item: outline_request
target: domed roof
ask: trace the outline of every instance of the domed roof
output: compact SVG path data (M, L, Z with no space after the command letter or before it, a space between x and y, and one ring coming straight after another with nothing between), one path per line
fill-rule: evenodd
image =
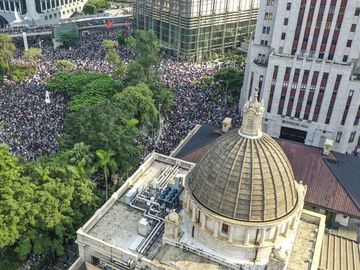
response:
M243 221L268 221L277 219L284 216L295 208L297 201L296 184L291 166L285 154L276 141L266 134L261 133L261 119L263 108L257 100L245 105L243 117L243 125L241 129L232 131L222 136L207 152L196 166L193 177L189 184L190 191L198 202L208 209L217 214L228 218Z

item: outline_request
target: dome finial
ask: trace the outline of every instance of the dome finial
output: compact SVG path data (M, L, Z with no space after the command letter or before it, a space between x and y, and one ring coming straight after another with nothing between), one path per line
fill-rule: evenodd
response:
M250 97L249 101L246 102L243 109L243 116L241 129L239 131L240 135L245 137L254 138L260 138L262 135L262 118L264 110L264 105L258 101L258 89L255 89L255 91L254 98Z

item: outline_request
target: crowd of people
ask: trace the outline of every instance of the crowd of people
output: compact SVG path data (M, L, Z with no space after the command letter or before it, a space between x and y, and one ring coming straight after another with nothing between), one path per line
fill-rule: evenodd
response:
M237 103L225 108L222 102L218 103L214 100L225 100L224 92L222 86L215 84L205 89L202 83L202 77L214 75L218 70L220 66L209 63L196 64L169 58L162 60L158 68L162 81L170 88L174 90L175 103L176 105L175 109L164 112L164 129L159 140L154 141L153 149L164 154L169 154L177 147L179 143L189 132L197 124L205 124L220 125L225 117L231 117L233 120L233 125L238 127L240 120Z
M67 100L61 93L50 93L50 104L45 103L46 82L57 70L57 60L65 59L73 62L78 70L93 71L107 73L111 72L109 64L105 61L105 52L102 46L103 39L116 39L115 30L84 37L73 49L54 48L46 42L42 43L43 56L37 62L37 72L35 76L18 85L13 85L8 81L0 91L0 135L3 141L8 144L15 155L21 156L28 160L36 159L41 155L47 155L55 153L59 150L58 140L60 136L67 110ZM172 109L160 112L164 123L160 138L150 138L145 142L146 152L154 150L168 155L196 124L208 123L217 125L221 123L224 117L228 116L234 118L235 124L239 122L236 103L225 110L223 105L213 101L224 98L219 86L215 84L209 89L203 89L201 81L204 76L212 75L218 70L218 66L214 65L190 63L169 57L164 57L156 68L159 72L161 79L174 93L176 106ZM124 46L119 46L118 51L125 63L132 61L137 55ZM39 46L37 39L29 39L29 46L34 47ZM21 49L21 38L14 40L16 45ZM19 59L15 61L23 61Z

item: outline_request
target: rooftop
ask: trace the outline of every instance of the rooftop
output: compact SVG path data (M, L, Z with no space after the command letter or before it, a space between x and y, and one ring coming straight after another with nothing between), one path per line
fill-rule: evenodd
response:
M138 244L145 238L139 235L138 236L137 227L133 224L138 224L143 215L141 211L134 209L120 201L116 201L114 205L109 209L88 233L90 235L98 239L117 247L125 248L126 249L131 248L131 244Z
M360 208L358 205L359 196L355 195L360 193L360 182L356 180L360 178L360 159L356 157L335 152L332 152L337 159L337 163L332 163L324 159L321 148L316 147L294 142L281 139L275 139L279 144L285 153L293 169L295 180L301 181L308 186L305 201L308 204L335 212L344 214L360 218ZM203 125L193 136L183 148L184 150L180 150L176 157L194 163L198 163L203 156L220 135L216 132L220 128L212 125Z
M360 268L360 243L344 238L335 235L329 234L325 234L324 236L321 254L319 266L318 270L340 270L344 269L359 270Z

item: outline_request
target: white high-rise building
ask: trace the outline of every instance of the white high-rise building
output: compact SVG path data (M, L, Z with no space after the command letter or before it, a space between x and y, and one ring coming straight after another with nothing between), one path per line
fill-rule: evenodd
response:
M249 50L245 78L240 101L240 108L255 89L259 88L259 98L264 100L266 111L264 125L264 129L269 135L322 147L326 138L334 140L334 149L341 152L352 152L359 143L360 135L360 27L360 0L261 0L256 29Z
M7 25L26 24L31 26L34 25L46 25L58 23L60 19L66 19L76 12L81 12L86 0L0 0L0 28L6 27Z

